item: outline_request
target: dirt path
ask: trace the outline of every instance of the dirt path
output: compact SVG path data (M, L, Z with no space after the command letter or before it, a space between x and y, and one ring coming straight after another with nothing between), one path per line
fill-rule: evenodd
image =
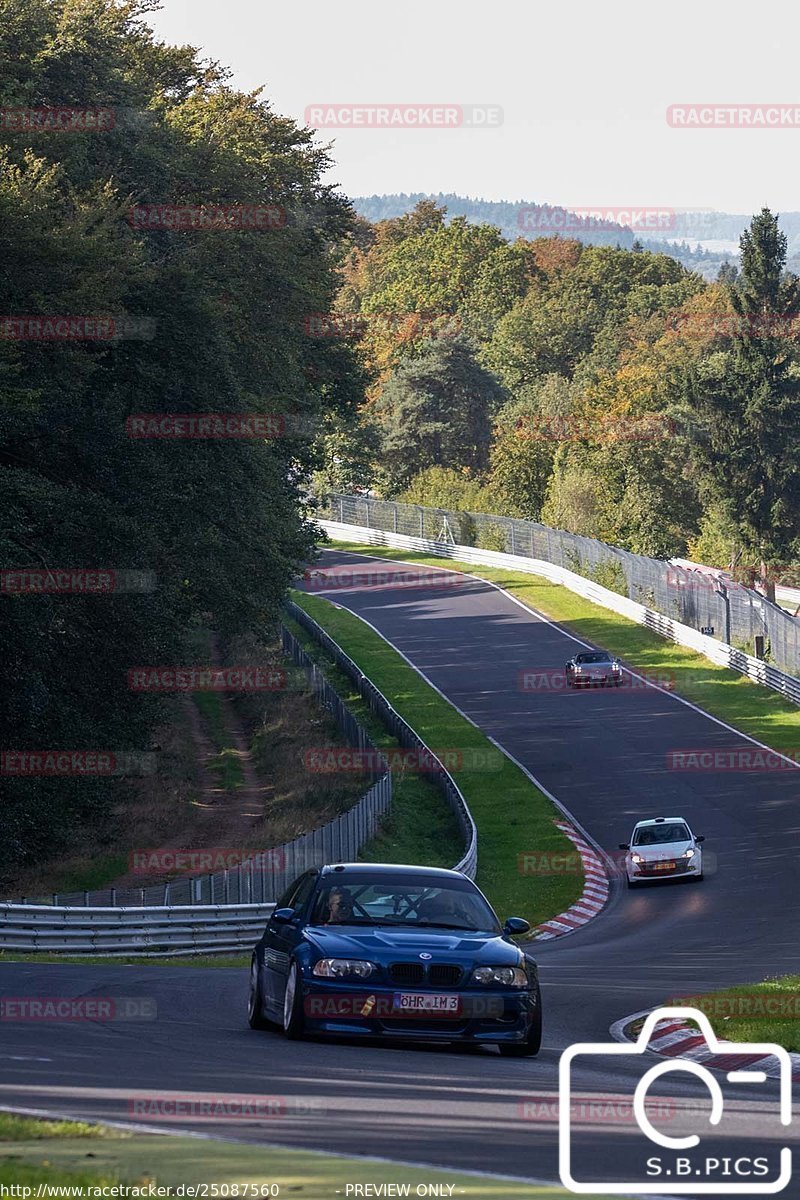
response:
M194 748L194 759L198 767L199 783L196 799L191 800L191 808L186 825L161 841L159 849L238 849L251 837L254 827L262 823L269 786L259 780L246 737L231 696L220 693L220 707L226 734L226 746L236 754L242 773L242 784L231 791L222 786L219 772L210 766L218 752L209 734L205 719L190 696L183 697L183 708ZM144 880L141 875L129 873L115 880L110 886L120 888L147 886L164 882L169 875L154 875ZM211 635L212 665L217 666L221 663L217 638Z

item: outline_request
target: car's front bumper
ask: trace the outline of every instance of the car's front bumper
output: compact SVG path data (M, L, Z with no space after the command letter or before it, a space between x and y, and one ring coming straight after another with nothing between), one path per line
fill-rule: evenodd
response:
M372 986L321 982L304 980L303 993L303 1009L306 1029L310 1032L416 1040L492 1042L523 1042L538 1018L539 996L538 989L459 989L445 994L459 996L459 1013L401 1012L394 1005L395 996L403 989L390 985ZM415 992L433 996L438 993L431 988L414 988Z
M578 674L573 674L572 678L574 685L587 686L603 686L610 683L615 684L621 683L623 677L621 672L606 672L608 673Z
M628 878L633 882L655 882L659 880L681 878L696 876L702 874L702 861L693 860L677 860L674 869L657 869L654 864L631 864L627 869Z

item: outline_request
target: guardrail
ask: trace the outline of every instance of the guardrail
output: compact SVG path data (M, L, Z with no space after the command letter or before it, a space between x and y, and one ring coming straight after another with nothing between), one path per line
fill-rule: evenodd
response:
M139 956L193 955L249 950L259 938L275 903L222 906L74 907L43 905L19 905L0 903L0 944L3 949L27 953L102 954L112 957Z
M800 705L800 679L785 673L757 658L606 588L590 579L544 560L498 552L344 523L317 519L317 524L332 536L369 545L380 545L422 551L433 556L538 575L646 627L666 639L698 651L710 660L745 675L754 682L778 692L794 703Z
M426 774L439 788L455 816L465 843L465 854L454 869L474 879L477 871L477 830L465 798L442 763L406 721L398 714L389 701L329 634L303 609L289 600L286 606L287 612L333 659L352 681L372 712L382 720L403 747L419 751L432 766L432 770Z

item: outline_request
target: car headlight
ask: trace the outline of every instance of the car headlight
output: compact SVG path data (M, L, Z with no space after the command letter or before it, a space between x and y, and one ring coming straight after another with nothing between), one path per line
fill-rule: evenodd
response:
M621 666L619 662L613 661L611 665L612 672L618 673L621 672Z
M324 958L317 961L314 966L312 972L313 976L336 979L354 976L358 978L367 978L379 969L376 963L364 960L329 958Z
M524 969L517 967L496 967L486 966L477 968L472 972L471 982L485 985L490 984L497 984L509 987L526 987L529 982L528 975Z
M638 864L642 863L644 860L640 855L633 853L631 857L633 863Z
M696 851L693 847L684 851L683 857L687 859L691 858L695 855Z

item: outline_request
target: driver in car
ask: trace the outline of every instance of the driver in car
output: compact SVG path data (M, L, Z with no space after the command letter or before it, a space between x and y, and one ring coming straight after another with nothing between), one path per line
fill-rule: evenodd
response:
M330 924L341 924L352 918L354 909L352 897L347 888L335 887L329 892L327 907L323 923Z

